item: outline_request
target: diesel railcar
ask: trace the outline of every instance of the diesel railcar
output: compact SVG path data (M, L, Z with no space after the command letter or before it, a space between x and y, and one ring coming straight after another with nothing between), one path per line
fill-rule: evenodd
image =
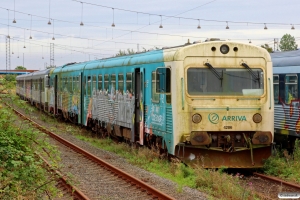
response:
M262 167L264 159L268 158L271 154L274 134L273 79L272 65L270 55L265 49L251 45L227 41L209 41L202 43L191 44L119 57L110 58L80 63L74 63L62 66L49 71L45 81L49 78L49 84L44 84L48 92L48 110L73 122L90 127L97 132L106 133L130 142L155 147L162 151L175 156L188 164L201 166L206 168L223 166L235 168L243 168ZM25 85L18 84L18 88Z
M273 68L274 100L275 106L274 104L275 115L274 120L275 136L275 140L277 144L284 148L287 148L291 150L294 148L295 140L300 138L300 113L299 94L300 84L299 86L300 78L300 49L295 51L291 51L271 53L271 56L273 64Z

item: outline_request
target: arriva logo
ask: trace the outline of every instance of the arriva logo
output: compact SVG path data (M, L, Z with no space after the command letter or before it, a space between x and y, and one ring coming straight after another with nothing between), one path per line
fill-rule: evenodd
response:
M222 121L247 121L246 118L246 116L223 116Z
M210 113L208 116L209 121L214 124L217 124L219 122L219 118L218 114L214 113Z

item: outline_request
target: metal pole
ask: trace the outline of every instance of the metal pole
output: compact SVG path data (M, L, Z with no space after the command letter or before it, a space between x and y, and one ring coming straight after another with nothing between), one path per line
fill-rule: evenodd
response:
M24 52L23 55L23 67L25 67L24 64Z

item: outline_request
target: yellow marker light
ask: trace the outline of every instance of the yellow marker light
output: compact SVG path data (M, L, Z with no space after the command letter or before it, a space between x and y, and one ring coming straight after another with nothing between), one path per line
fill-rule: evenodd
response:
M195 123L200 123L202 119L201 115L197 113L192 116L192 121Z

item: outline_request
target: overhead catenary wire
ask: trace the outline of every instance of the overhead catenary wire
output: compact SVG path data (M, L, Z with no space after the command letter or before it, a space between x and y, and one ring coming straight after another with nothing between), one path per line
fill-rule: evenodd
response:
M58 49L67 50L79 53L91 55L100 56L100 55L102 56L104 55L109 56L112 54L99 53L83 51L76 50L71 48L68 48L68 45L56 45L57 50ZM49 45L38 44L40 43L34 43L37 41L33 39L30 41L31 46L32 45L46 47L50 47L49 43L45 43ZM11 40L18 41L18 42L22 42L21 38L19 39L15 38L11 38ZM24 44L27 39L23 38ZM7 35L1 34L0 35L6 36ZM26 49L25 45L24 46ZM73 47L72 45L71 47Z
M95 41L101 42L105 41L106 43L106 40L96 39L89 38L76 36L67 35L56 33L54 34L54 30L53 33L44 31L40 31L38 30L32 29L33 32L37 32L47 34L53 34L54 37L54 35L58 36L70 38L74 38L87 40L87 39ZM133 44L136 45L136 43L127 42L115 41L110 41L113 43L129 44ZM145 43L141 44L141 45L148 46L153 46L153 47L157 46L161 46L162 45L148 44L143 44ZM12 27L20 29L22 29L26 30L26 28L24 28L16 26L10 26ZM0 23L0 25L5 25L7 24Z
M283 25L289 25L289 27L291 23L283 23L265 22L260 22L242 21L238 21L222 20L206 19L202 18L199 20L213 22L227 23L225 22L234 23L253 24L264 24ZM118 8L114 7L115 11L116 10L124 11L128 12L137 13L148 15L161 16L169 18L179 18L177 15L167 15L152 13L144 12L133 10ZM97 6L105 8L112 9L113 7L107 6L106 6L99 4L91 3L79 0L71 0L73 1L82 3L90 5ZM193 20L197 21L199 18L181 17L180 18L183 19L189 20ZM184 12L184 13L195 9L199 7L201 6L199 6L195 8L194 8ZM205 4L204 5L206 5L215 1L217 0L213 0ZM300 25L300 24L296 24L292 23L295 25Z
M141 31L137 31L140 29L145 27L141 27L141 28L134 30L121 29L117 29L115 30L123 31L127 32L127 33L117 37L114 37L114 40L125 35L130 34L133 32L147 34L160 35L171 36L178 37L193 38L206 39L207 37L192 36L186 35L179 35L169 34L159 33L151 32ZM73 22L65 20L57 19L52 19L60 22L70 23L73 24L78 24L75 22ZM35 16L37 17L46 19L48 17L45 17L37 15L30 14L31 16ZM89 25L90 27L94 27L103 28L103 27L93 25ZM21 12L19 11L14 11L23 14L28 15L28 13ZM50 18L50 0L49 1L49 16ZM111 39L107 39L109 40L104 40L103 42L111 41ZM1 7L0 8L0 9L4 9L9 10L9 9ZM49 18L49 21L51 25L51 19ZM154 45L155 46L161 46L159 45ZM202 6L207 4L208 3L202 5ZM137 43L133 43L131 44L135 44ZM152 45L150 45L150 46L154 46ZM192 10L194 9L189 9ZM196 19L199 20L201 19ZM283 24L286 25L288 24ZM183 11L182 13L184 13ZM162 16L164 16L163 14Z

